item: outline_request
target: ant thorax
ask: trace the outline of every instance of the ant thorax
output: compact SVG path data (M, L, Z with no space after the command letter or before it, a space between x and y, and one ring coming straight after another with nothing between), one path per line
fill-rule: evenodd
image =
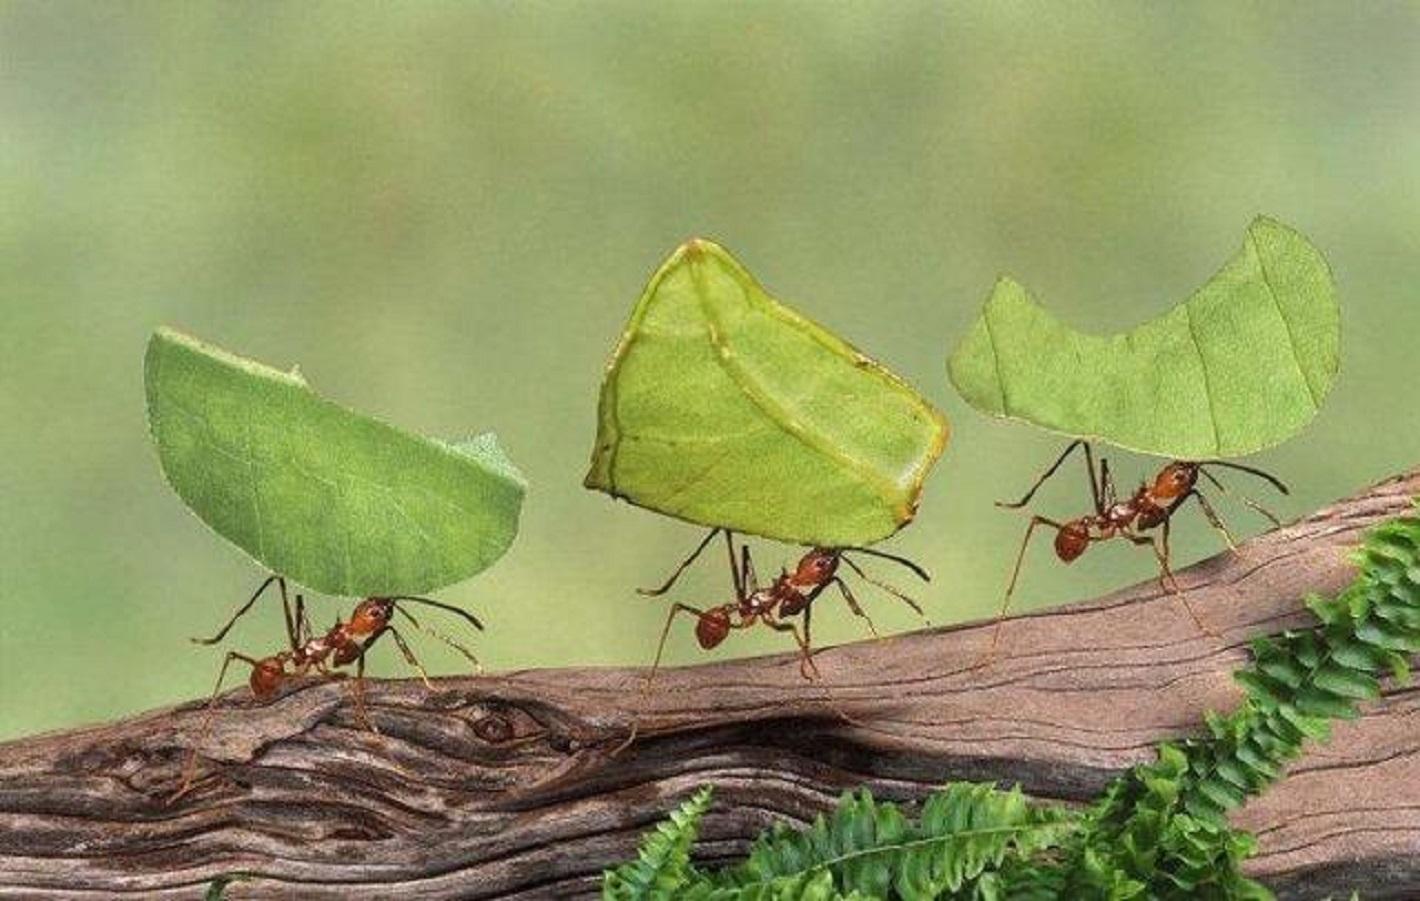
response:
M779 594L778 587L781 581L777 579L775 585L750 593L744 600L741 606L743 614L748 617L754 617L771 610L779 601Z
M331 648L329 636L323 637L313 637L297 650L302 663L310 661L322 660L329 655Z
M1114 504L1105 511L1104 518L1108 525L1117 527L1126 526L1134 519L1138 512L1138 499L1143 496L1144 490L1141 486L1140 493L1134 500L1118 502Z

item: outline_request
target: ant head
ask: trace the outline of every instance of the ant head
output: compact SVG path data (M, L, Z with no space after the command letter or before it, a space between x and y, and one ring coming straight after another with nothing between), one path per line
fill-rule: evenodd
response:
M716 607L699 614L695 632L698 642L703 649L708 650L714 648L726 638L730 630L730 618L728 610L722 607Z
M1057 530L1054 546L1058 558L1063 562L1068 563L1072 562L1084 553L1088 548L1090 542L1088 528L1082 520L1073 520Z
M1199 472L1199 464L1192 462L1176 461L1167 465L1158 475L1150 493L1155 500L1167 503L1182 497L1192 490L1197 480Z
M386 627L393 615L395 604L394 599L381 597L370 597L360 602L353 611L348 624L348 630L357 635L365 635L372 634Z
M791 583L797 586L818 586L827 583L835 574L839 563L840 555L837 550L817 547L802 557L790 579Z

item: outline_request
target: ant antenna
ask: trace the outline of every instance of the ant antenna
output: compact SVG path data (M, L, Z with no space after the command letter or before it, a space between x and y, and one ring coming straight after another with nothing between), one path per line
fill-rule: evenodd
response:
M396 606L396 611L410 622L416 629L437 639L460 653L473 664L479 674L484 670L481 663L475 655L464 646L447 635L434 628L421 624L415 617L402 607Z
M1270 484L1285 496L1290 494L1288 487L1274 475L1257 468L1233 462L1221 460L1208 460L1199 462L1200 471L1204 466L1215 466L1227 468L1247 473L1262 479ZM1210 476L1216 486L1217 481Z
M906 603L930 626L931 624L922 608L914 599L890 584L871 576L854 561L846 556L841 555L844 562L863 580L874 585ZM871 619L868 626L872 628ZM844 585L840 581L840 586Z
M931 577L927 570L918 564L904 557L863 547L838 548L840 556L849 551L860 553L894 562L908 569L925 582L931 582Z
M480 631L484 630L484 626L478 618L468 611L454 605L423 597L394 595L396 596L385 596L385 600L396 601L404 601L420 603L450 612L464 619Z
M1270 521L1274 526L1278 527L1282 525L1278 517L1258 502L1247 495L1237 495L1244 504ZM1214 476L1201 466L1198 471L1213 484L1219 491L1228 496L1232 496L1225 486ZM1202 496L1195 491L1211 520L1216 517L1216 512L1209 513L1207 503ZM1233 546L1233 541L1229 535L1229 544Z

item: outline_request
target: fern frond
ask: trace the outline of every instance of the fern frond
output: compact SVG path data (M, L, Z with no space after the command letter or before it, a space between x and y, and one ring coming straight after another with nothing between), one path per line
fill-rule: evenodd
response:
M1420 649L1420 520L1413 513L1371 531L1356 557L1361 569L1357 579L1335 598L1310 597L1306 604L1320 621L1319 627L1253 641L1253 661L1234 675L1247 694L1243 703L1228 716L1208 715L1209 737L1161 747L1157 763L1135 769L1096 805L1074 872L1080 892L1086 886L1101 897L1127 897L1133 885L1150 898L1271 898L1267 889L1241 875L1240 864L1253 852L1252 838L1227 828L1226 813L1279 779L1285 764L1301 755L1307 741L1328 739L1331 719L1355 717L1357 702L1378 696L1382 677L1409 678L1408 655Z
M834 812L801 831L779 824L758 839L748 860L726 870L703 874L689 864L689 849L709 796L702 790L645 841L638 860L606 875L605 896L612 899L682 898L686 901L835 901L965 899L976 901L1210 901L1258 901L1274 897L1265 887L1241 874L1241 865L1254 851L1253 837L1228 827L1226 813L1279 779L1286 764L1300 755L1308 741L1328 738L1332 719L1355 717L1358 702L1378 696L1384 678L1409 679L1409 656L1420 650L1420 515L1412 514L1372 530L1358 554L1359 577L1334 599L1308 598L1320 626L1254 641L1252 662L1234 675L1245 690L1245 701L1229 715L1207 715L1208 736L1160 746L1157 759L1114 780L1095 804L1082 814L1027 804L1020 792L967 783L954 784L928 798L915 822L890 803L876 802L868 791L845 795Z
M1010 854L1024 858L1058 844L1071 825L1058 811L1030 806L1018 789L1003 792L989 785L955 783L927 799L916 822L910 821L894 804L876 801L868 791L845 795L831 816L820 816L809 829L796 830L780 825L759 839L745 864L707 877L717 887L735 890L724 898L757 898L759 889L785 885L796 879L822 884L826 875L837 890L873 898L930 899L972 895L973 883L987 871L996 869Z
M700 789L690 798L685 801L643 839L636 859L604 874L603 897L609 901L657 901L679 897L679 891L689 885L696 875L690 864L690 850L698 834L699 823L709 808L713 790L707 786Z

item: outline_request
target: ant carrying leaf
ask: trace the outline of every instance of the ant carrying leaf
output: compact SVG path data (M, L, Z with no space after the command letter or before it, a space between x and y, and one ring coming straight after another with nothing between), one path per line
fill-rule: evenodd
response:
M347 676L337 670L354 664L356 668L352 685L358 713L366 728L378 732L365 710L363 694L366 653L386 634L390 635L407 663L431 690L429 676L394 621L397 615L415 629L429 635L458 651L480 672L481 667L475 655L461 643L435 629L424 625L403 606L410 603L424 605L455 614L480 632L484 626L473 614L453 605L428 598L412 596L367 597L358 603L347 620L338 620L325 633L317 633L310 624L303 595L296 592L293 609L284 577L274 574L268 577L215 635L205 639L193 638L194 643L211 646L220 643L237 623L273 585L279 590L289 647L258 659L237 651L229 651L224 658L206 710L202 730L204 735L210 730L227 670L235 660L250 666L249 685L257 701L270 700L288 680L313 675L333 679ZM169 799L170 803L188 792L196 776L198 748L193 746L179 788Z
M914 518L927 474L945 448L949 432L945 417L904 381L820 325L775 299L722 246L695 238L676 249L652 277L635 308L611 360L601 389L597 439L585 485L642 507L710 528L709 534L663 586L647 594L663 594L718 535L723 534L730 559L734 599L704 608L676 602L668 614L647 686L656 673L670 628L677 616L693 616L702 648L716 647L733 631L760 626L794 635L805 677L816 673L810 648L813 603L826 590L839 594L855 615L868 619L839 565L898 596L920 614L917 602L867 574L853 557L863 554L897 562L925 580L928 574L913 563L866 547L893 534ZM737 532L811 548L794 567L761 586L746 546L735 547Z
M1210 468L1226 468L1258 477L1285 495L1289 492L1284 482L1255 467L1219 460L1169 462L1151 481L1142 482L1132 495L1119 499L1106 456L1100 458L1097 471L1091 444L1083 439L1072 441L1018 502L997 502L1000 507L1018 510L1028 505L1038 491L1077 449L1082 449L1088 476L1093 512L1064 521L1033 514L1024 535L995 626L987 659L994 655L1001 628L1018 581L1030 540L1039 526L1055 529L1054 550L1058 560L1069 565L1094 544L1117 540L1152 549L1160 568L1160 581L1166 591L1177 594L1199 631L1214 634L1200 619L1185 594L1180 591L1171 568L1170 534L1173 515L1189 500L1194 498L1209 524L1220 534L1229 548L1236 551L1236 541L1211 501L1198 484L1201 477L1222 494L1230 494ZM1278 518L1254 500L1243 495L1242 502L1280 527Z
M481 630L480 620L460 608L421 596L485 570L504 554L516 535L526 482L489 433L463 442L445 442L404 431L318 396L298 373L280 371L163 327L151 336L145 357L145 380L150 428L164 476L197 517L273 573L206 645L218 643L273 585L280 589L288 647L260 659L232 650L224 658L203 725L209 729L224 678L233 661L250 666L249 686L260 701L271 697L288 679L310 675L335 678L354 664L353 688L361 719L372 728L363 706L364 655L387 633L426 685L429 679L396 622L427 633L456 649L477 667L477 658L460 643L422 624L406 607L419 604L452 613ZM302 595L288 598L286 577L315 590L346 597L363 597L350 615L320 634L310 624ZM188 792L196 769L195 748L176 797Z

